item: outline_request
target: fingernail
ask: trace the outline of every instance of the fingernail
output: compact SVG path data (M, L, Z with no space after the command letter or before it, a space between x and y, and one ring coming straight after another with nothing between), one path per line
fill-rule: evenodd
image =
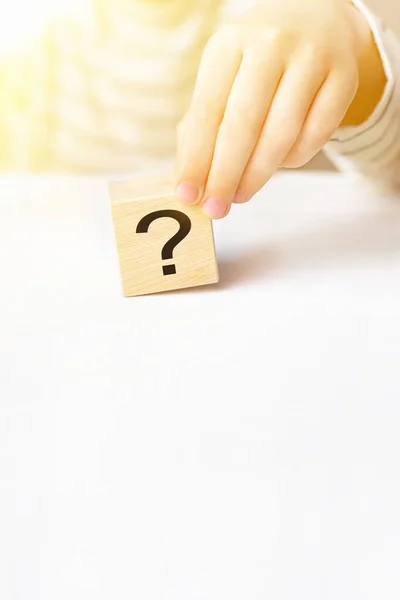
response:
M219 219L225 217L229 211L230 206L227 202L221 199L215 198L210 198L203 204L203 210L210 218L215 219Z
M238 192L235 196L233 200L234 203L239 204L244 203L247 201L247 197L243 194L244 193Z
M199 191L198 187L192 184L184 182L184 183L179 184L176 190L176 194L179 200L184 203L191 204L195 203L197 200L199 195Z

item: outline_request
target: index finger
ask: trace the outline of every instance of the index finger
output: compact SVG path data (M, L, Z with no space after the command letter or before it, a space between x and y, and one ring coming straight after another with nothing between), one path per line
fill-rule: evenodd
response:
M177 176L177 195L182 202L193 203L197 202L202 198L211 166L216 141L231 90L242 61L242 53L237 42L230 32L223 32L214 36L207 45L203 55L190 108L185 118L185 123L181 138L181 144L176 172Z

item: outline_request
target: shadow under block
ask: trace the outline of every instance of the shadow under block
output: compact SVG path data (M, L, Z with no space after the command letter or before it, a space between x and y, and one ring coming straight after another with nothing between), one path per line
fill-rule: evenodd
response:
M210 284L218 282L218 270L215 253L212 223L199 207L182 205L175 196L172 182L165 177L154 176L136 178L132 180L110 183L111 204L124 296L128 297ZM176 237L179 231L181 239Z

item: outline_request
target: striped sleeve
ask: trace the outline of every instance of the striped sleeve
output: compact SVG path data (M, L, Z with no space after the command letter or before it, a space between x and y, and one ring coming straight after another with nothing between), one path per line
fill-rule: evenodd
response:
M382 59L387 79L386 87L382 98L374 112L366 122L360 126L340 128L324 149L328 157L339 170L347 172L358 172L379 183L392 188L400 189L400 43L393 32L386 28L384 24L369 11L361 0L353 0L354 4L361 10L370 24Z

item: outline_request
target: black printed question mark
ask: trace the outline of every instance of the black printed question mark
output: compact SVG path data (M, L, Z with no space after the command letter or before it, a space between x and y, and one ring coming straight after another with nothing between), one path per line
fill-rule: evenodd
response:
M147 233L152 222L158 219L166 217L174 219L179 223L180 227L179 231L164 245L161 255L163 260L171 260L173 257L173 252L175 248L189 233L191 229L191 221L187 215L177 210L161 210L150 213L141 219L137 226L136 233ZM176 274L176 266L174 265L163 265L163 274L166 275Z

